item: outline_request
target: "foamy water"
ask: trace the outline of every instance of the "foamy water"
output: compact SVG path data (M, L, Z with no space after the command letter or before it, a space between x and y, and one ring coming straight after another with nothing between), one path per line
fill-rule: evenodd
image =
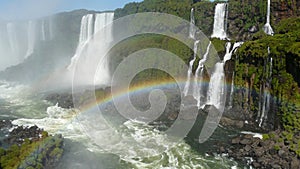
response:
M40 112L39 118L33 113L20 116L11 123L18 125L30 126L35 125L46 130L51 134L62 134L67 139L66 144L72 143L73 147L79 144L78 150L74 150L66 145L65 155L63 157L61 163L58 168L86 168L86 165L94 166L98 166L97 161L93 160L91 162L91 157L97 159L105 161L108 163L114 163L122 168L162 168L166 169L197 168L237 168L237 163L223 156L205 156L204 151L203 154L196 151L189 145L183 141L176 142L170 141L165 134L154 127L138 121L130 120L126 121L121 125L113 130L103 124L90 124L93 125L102 125L100 131L86 131L84 124L80 119L81 114L84 113L74 109L67 109L61 108L58 104L49 106L42 101L36 102L34 106L29 106L37 100L31 100L29 96L17 98L19 92L24 91L25 86L12 86L0 84L1 94L1 98L9 102L8 107L12 109L16 108L18 104L26 107L33 112ZM71 161L69 159L75 159L77 158L81 160ZM94 137L91 136L90 132L95 133ZM120 160L113 160L116 156ZM104 166L108 167L108 164L103 164ZM107 161L107 158L113 158ZM99 144L99 139L102 142ZM91 116L91 122L93 121Z

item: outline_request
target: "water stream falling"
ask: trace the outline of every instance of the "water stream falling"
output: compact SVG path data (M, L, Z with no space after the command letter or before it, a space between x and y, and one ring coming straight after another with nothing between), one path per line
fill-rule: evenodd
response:
M5 26L7 26L7 32L8 38L10 49L11 54L17 56L15 57L19 59L17 60L21 60L18 58L19 54L19 48L17 35L17 31L14 23L9 23Z
M226 26L227 21L224 19L228 18L226 16L226 8L227 4L225 3L220 3L216 5L215 10L214 21L213 32L211 36L213 38L226 39L227 37L226 33L226 29L227 25Z
M264 32L269 35L273 35L274 33L274 32L270 24L270 10L271 0L268 0L267 8L267 12L266 21L267 19L266 23L263 28Z
M233 72L232 76L231 87L230 92L230 96L229 100L230 98L229 103L229 108L232 108L233 104L233 100L234 88L234 84L235 72Z
M190 93L188 93L190 89L191 79L193 68L194 63L196 59L197 55L198 43L201 41L195 41L194 46L194 54L193 59L189 62L189 66L187 76L187 78L188 76L187 81L184 88L184 95L186 96Z
M187 74L187 81L185 85L183 93L186 97L189 93L191 81L191 77L193 72L193 66L197 56L198 44L201 41L197 40L194 43L194 48L193 50L194 54L192 59L189 63L189 66ZM195 22L194 13L194 8L191 9L190 20L189 36L191 39L195 39L195 37L196 31L194 26Z
M113 22L114 13L103 13L99 14L90 14L83 16L81 22L81 26L79 40L75 55L71 58L71 63L68 67L69 72L73 72L78 60L84 50L88 49L89 45L88 44L89 40L93 40L93 36L100 30ZM94 58L98 56L84 56L84 62L79 63L78 68L81 72L85 72L85 76L88 74L96 78L95 80L97 84L104 84L108 83L110 76L109 74L108 59L104 54L99 58ZM112 30L105 29L106 32L101 36L101 40L97 39L97 43L109 44L112 40ZM91 81L92 77L85 77L88 78L83 80L87 84L95 82ZM102 68L97 70L97 75L90 73L98 67ZM98 52L105 51L106 50L102 49L97 49L97 54L102 54ZM94 62L96 60L100 60L99 64Z
M194 9L194 8L191 9L190 20L190 24L189 37L193 39L195 39L195 36L196 30L194 26L195 24Z
M194 86L193 95L194 97L197 101L197 106L199 110L201 106L202 108L201 101L202 87L203 77L204 63L206 62L209 51L211 47L211 42L209 42L209 45L207 47L206 52L201 60L199 60L198 66L196 70L194 81Z
M266 80L263 84L263 88L261 89L262 91L260 92L259 109L258 115L259 119L259 127L262 127L264 123L265 122L266 122L268 118L268 114L270 110L270 106L271 96L270 92L272 79L272 75L273 59L274 58L270 57L269 62L269 69L268 76ZM264 69L268 70L267 69L267 65L266 64ZM270 54L269 50L269 46L268 49L268 54ZM260 95L263 94L263 96Z
M44 41L46 40L46 35L45 24L46 24L44 19L43 21L42 19L41 30L41 40Z
M237 48L243 44L242 42L238 42L234 44L231 50L230 51L231 45L231 44L229 41L226 45L226 53L222 62L217 62L214 68L214 71L212 75L210 80L209 87L207 95L208 96L206 105L207 104L210 105L214 105L219 110L224 103L224 95L226 94L225 89L225 77L224 68L226 61L230 60L232 55L236 50Z
M25 59L31 55L34 51L34 49L36 42L36 21L30 21L28 22L27 35L28 33L27 39L28 37L27 46L28 44L27 51L25 57Z

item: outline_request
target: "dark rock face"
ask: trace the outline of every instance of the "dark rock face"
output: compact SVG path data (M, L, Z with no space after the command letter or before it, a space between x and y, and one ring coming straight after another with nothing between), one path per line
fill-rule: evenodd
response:
M0 130L1 130L7 133L7 137L5 137L2 141L7 144L9 145L18 144L16 145L21 145L24 141L24 139L29 138L33 140L38 140L42 135L43 130L39 128L36 126L27 127L19 126L15 126L8 120L4 120L0 122ZM8 130L12 128L14 127L14 129L9 132ZM1 139L0 142L1 144Z
M228 10L228 33L231 38L236 40L243 41L251 39L252 35L262 29L263 25L266 23L267 5L267 1L253 0L230 0ZM271 25L276 24L281 20L289 17L296 16L300 16L300 5L299 1L293 0L271 0Z
M271 3L272 19L275 23L278 23L280 20L295 16L299 16L300 14L300 2L297 0L272 0Z
M58 103L58 107L59 106L63 108L72 108L74 107L73 102L72 94L67 93L63 93L59 94L60 93L53 93L55 94L50 94L45 97L45 99L49 101L54 104Z
M36 126L28 127L20 126L16 126L12 125L11 121L5 120L0 122L0 129L2 133L5 129L7 132L7 134L3 140L0 140L0 147L4 143L7 145L3 148L9 148L9 147L17 145L20 149L25 146L34 147L31 151L29 155L24 156L25 159L16 164L20 165L15 167L19 169L30 168L54 168L60 159L62 155L63 151L63 143L64 139L63 139L62 135L58 135L52 136L48 135L48 133L41 129ZM7 161L1 161L0 166L1 166ZM7 130L13 127L15 128L11 131ZM35 146L28 146L32 143ZM16 154L14 158L19 156ZM7 153L2 154L5 156ZM25 154L27 152L21 152ZM24 154L19 154L22 155Z
M295 153L290 151L288 147L284 144L279 145L271 140L262 140L258 138L255 138L251 135L242 135L232 138L231 144L220 148L219 153L228 153L230 157L243 161L247 164L247 158L252 157L253 161L249 163L255 168L262 168L295 169L299 169L300 160ZM279 149L275 147L281 148Z

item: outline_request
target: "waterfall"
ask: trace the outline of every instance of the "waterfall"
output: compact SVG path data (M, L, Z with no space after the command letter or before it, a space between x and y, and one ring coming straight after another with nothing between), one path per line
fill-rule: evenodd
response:
M19 52L19 48L17 34L16 28L14 23L9 23L5 26L7 26L7 30L8 38L10 49L12 55L18 58Z
M49 38L51 41L54 37L54 30L53 17L49 17L48 21L49 23Z
M234 84L235 72L233 72L232 77L231 86L230 93L229 108L232 108L233 106L233 98L234 88Z
M93 40L93 36L100 30L109 24L113 22L114 17L114 13L103 13L99 14L89 14L82 17L80 31L79 42L76 51L75 55L71 58L71 63L68 67L68 70L72 72L74 69L80 56L85 48L86 46L88 49L88 44L89 40ZM95 77L97 84L106 84L110 77L109 73L108 60L107 56L103 54L101 58L93 56L85 56L84 63L79 63L80 70L83 72L90 73L98 67L102 68L97 70L97 75L90 75ZM104 29L106 31L102 37L100 42L98 38L96 43L103 43L98 46L102 46L108 44L112 41L112 30ZM105 51L105 49L98 49L97 53L101 55L101 50ZM95 60L99 61L101 62L96 66ZM93 83L91 82L85 82L88 83ZM88 67L85 65L89 65ZM90 77L86 77L90 79Z
M193 39L195 39L195 34L196 30L194 26L195 24L194 9L194 8L191 9L190 18L190 24L189 37Z
M30 21L28 22L27 33L27 51L25 57L25 59L33 53L36 41L36 22L34 21Z
M77 48L75 54L71 59L71 63L68 67L69 71L70 70L74 69L75 66L77 61L79 58L78 58L82 51L85 45L91 36L89 36L92 28L90 28L92 24L93 14L89 14L84 16L83 16L81 20L81 25L80 29L79 42L77 46Z
M224 62L217 62L215 66L214 71L211 77L209 85L208 95L208 100L207 104L212 105L214 105L219 110L223 101L222 97L224 94L224 80L225 76L224 71Z
M212 38L215 37L221 39L226 39L227 37L225 29L226 29L227 25L225 25L227 21L225 21L226 16L226 8L227 4L225 3L221 3L216 5L215 10L214 21L213 32L211 36Z
M223 100L225 92L225 79L224 66L226 62L227 61L231 59L232 55L236 50L237 48L243 44L243 42L238 42L234 44L231 50L230 51L231 45L231 43L230 42L226 43L226 53L222 62L217 62L214 68L214 71L212 75L210 80L209 87L207 95L208 96L207 103L207 104L212 105L213 105L218 109L220 109L223 104L224 106L224 101L226 100Z
M267 19L266 23L263 28L264 32L269 35L273 35L274 33L274 32L270 24L270 10L271 0L268 0L267 9L267 17L266 21Z
M79 44L78 46L82 45L88 40L90 39L93 34L93 27L92 29L93 23L93 14L89 14L84 16L83 17L81 21L81 25L80 34Z
M187 74L187 81L185 85L183 93L184 93L184 96L187 96L190 88L192 72L193 70L193 66L197 56L198 44L201 41L197 40L194 43L194 48L193 50L194 54L192 59L189 63L189 66ZM194 13L194 8L191 9L190 17L190 21L189 36L190 38L195 39L195 36L196 30L194 26L195 22Z
M271 56L270 61L270 72L269 76L271 79L272 75L273 63L273 58Z
M46 40L46 35L45 24L45 20L42 20L41 27L41 40L44 41Z
M268 108L267 103L269 103L269 99L266 89L265 91L266 86L264 86L263 89L264 90L263 93L263 98L262 96L263 100L262 99L261 113L259 123L259 127L262 127L262 125L264 121L264 120L266 117L265 113L268 112L268 109L266 109L267 106Z
M189 62L189 66L187 76L188 78L184 88L184 95L187 96L190 88L191 79L193 67L195 61L197 56L198 43L200 42L198 39L196 42L195 40L194 47L194 54L193 59Z
M201 106L201 96L202 86L203 76L204 64L207 59L207 55L208 56L211 45L211 42L209 42L209 44L206 50L206 52L201 60L200 59L198 65L195 75L194 82L194 86L193 95L194 97L197 101L197 107L200 108ZM200 70L200 74L199 72Z
M266 75L268 76L266 80L263 85L263 87L264 88L260 89L259 103L259 107L258 116L259 127L261 127L263 126L263 122L266 122L267 120L268 115L270 108L270 102L271 96L270 92L272 80L273 59L272 57L271 57L270 56L269 63L269 73ZM264 69L266 72L267 70L267 65L265 62ZM270 49L268 46L268 54L270 54ZM263 92L263 96L261 96L262 94Z
M95 80L96 84L104 84L110 81L109 63L109 59L108 56L102 55L102 57L100 62L97 66L102 68L100 69L98 69L97 72ZM103 13L99 14L96 14L94 33L95 34L97 34L99 30L101 30L105 25L110 24L113 22L114 17L114 13ZM113 39L113 34L112 29L105 29L106 32L103 34L105 35L104 40L102 43L109 44Z

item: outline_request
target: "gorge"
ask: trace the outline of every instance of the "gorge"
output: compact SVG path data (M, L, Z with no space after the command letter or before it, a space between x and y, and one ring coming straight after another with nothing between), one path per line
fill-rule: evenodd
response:
M133 2L113 11L104 12L81 10L59 13L55 15L34 20L0 22L0 64L0 120L9 120L15 126L31 126L36 125L52 134L61 134L65 139L65 151L57 168L235 168L298 168L300 152L299 137L300 121L299 58L300 3L294 0L241 1L231 0L224 2L193 1L187 0L145 0L141 2ZM111 96L110 84L117 67L132 54L146 48L157 48L166 50L178 56L186 64L187 70L181 84L174 85L174 79L162 72L151 70L145 70L136 76L129 91L132 103L139 110L149 110L150 105L151 90L163 89L168 100L165 111L159 118L151 123L144 123L137 120L127 119L119 114ZM173 38L160 35L139 35L125 40L109 50L109 54L103 53L114 39L115 31L122 29L115 28L113 22L125 16L143 12L157 12L168 13L185 19L189 24L189 28L176 28L178 32L184 30L192 48ZM175 143L170 140L162 133L178 119L193 120L192 111L197 112L194 126L186 138ZM198 136L210 112L210 110L223 113L220 122L213 135L204 143L199 143ZM83 93L75 93L81 97L74 99L71 94L74 73L79 77ZM95 115L90 112L97 109L101 110L105 118L92 118L86 122L82 116ZM101 141L105 148L95 144L93 138ZM84 87L94 85L95 91L84 90ZM252 138L250 131L259 135L262 139ZM100 46L94 52L91 43ZM9 131L4 134L0 132L0 142ZM91 102L89 96L95 97L96 103ZM163 25L156 25L156 29L164 29ZM268 164L258 160L267 158ZM180 109L184 109L185 115L179 114ZM210 39L202 39L202 33ZM202 32L196 30L195 26L199 27ZM74 101L82 106L73 105ZM248 150L249 146L253 146L253 150ZM219 55L214 60L215 52ZM169 66L176 71L176 66ZM111 121L108 126L104 121ZM160 152L162 146L166 151ZM285 160L284 155L291 158ZM87 131L91 127L96 129ZM182 93L177 91L182 88ZM108 129L113 125L113 130ZM127 142L122 139L132 140ZM248 157L252 157L251 163Z

